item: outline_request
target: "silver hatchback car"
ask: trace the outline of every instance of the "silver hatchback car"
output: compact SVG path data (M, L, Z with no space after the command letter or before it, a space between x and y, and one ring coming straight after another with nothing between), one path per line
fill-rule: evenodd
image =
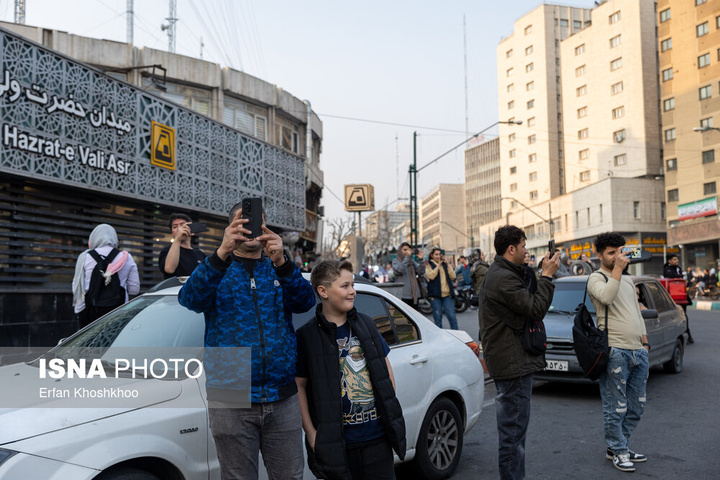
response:
M572 328L576 309L582 301L588 276L571 276L555 280L555 289L553 301L544 320L547 333L546 369L533 377L538 380L574 382L591 382L583 373L578 363L573 347ZM670 296L656 278L633 275L632 279L640 294L639 300L648 308L642 312L650 346L649 359L651 367L662 365L667 373L678 373L682 371L687 320L682 308L675 304ZM595 310L588 296L585 302L592 315L596 317Z

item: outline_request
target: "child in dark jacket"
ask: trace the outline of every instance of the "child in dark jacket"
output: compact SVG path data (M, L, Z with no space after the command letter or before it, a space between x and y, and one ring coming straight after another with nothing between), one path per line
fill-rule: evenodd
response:
M393 449L402 460L405 453L405 426L400 405L396 397L392 369L387 357L389 349L379 333L373 320L354 309L355 292L352 265L348 262L324 261L312 270L311 283L322 303L316 307L316 316L298 330L298 358L296 380L308 455L308 465L317 478L334 479L395 479Z

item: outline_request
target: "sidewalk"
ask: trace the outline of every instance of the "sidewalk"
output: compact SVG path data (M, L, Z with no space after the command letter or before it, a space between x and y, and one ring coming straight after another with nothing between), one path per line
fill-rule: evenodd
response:
M715 301L711 300L695 299L692 305L687 306L688 309L705 310L709 311L710 310L716 310L720 311L720 300Z

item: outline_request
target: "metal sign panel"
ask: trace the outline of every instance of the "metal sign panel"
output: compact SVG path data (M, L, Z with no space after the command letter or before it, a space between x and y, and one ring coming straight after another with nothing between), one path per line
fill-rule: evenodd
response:
M152 141L151 142L152 147L151 154L151 164L174 171L176 166L175 145L175 130L172 128L154 121L152 121L151 134Z
M225 216L231 206L247 195L263 197L266 214L273 225L299 231L305 230L305 197L304 160L171 102L105 75L99 71L0 28L0 172L50 182ZM152 157L157 145L152 136L153 121L175 131L175 171L152 165Z
M372 185L368 184L356 184L352 185L345 185L345 211L374 211L374 189Z

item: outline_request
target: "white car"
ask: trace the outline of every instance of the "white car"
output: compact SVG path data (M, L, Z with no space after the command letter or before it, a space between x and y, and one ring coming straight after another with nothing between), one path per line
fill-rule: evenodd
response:
M55 480L191 480L213 480L221 478L206 410L204 380L197 360L195 369L180 370L178 377L152 378L159 375L151 368L145 378L132 378L131 370L115 371L118 365L106 360L107 347L152 349L154 358L169 360L179 356L190 362L202 355L204 317L177 304L178 285L146 293L71 336L37 361L0 366L0 480L34 479ZM442 330L389 293L368 283L356 283L356 308L373 318L391 350L389 355L406 424L408 449L405 460L415 462L422 477L432 479L446 478L454 471L461 457L464 435L477 422L483 405L484 379L476 345L465 332ZM52 366L51 359L86 358L87 363L69 379L70 360L62 367ZM125 392L126 398L77 397L77 387L85 391ZM296 329L311 317L312 311L294 318ZM100 371L107 371L107 378L101 378Z

